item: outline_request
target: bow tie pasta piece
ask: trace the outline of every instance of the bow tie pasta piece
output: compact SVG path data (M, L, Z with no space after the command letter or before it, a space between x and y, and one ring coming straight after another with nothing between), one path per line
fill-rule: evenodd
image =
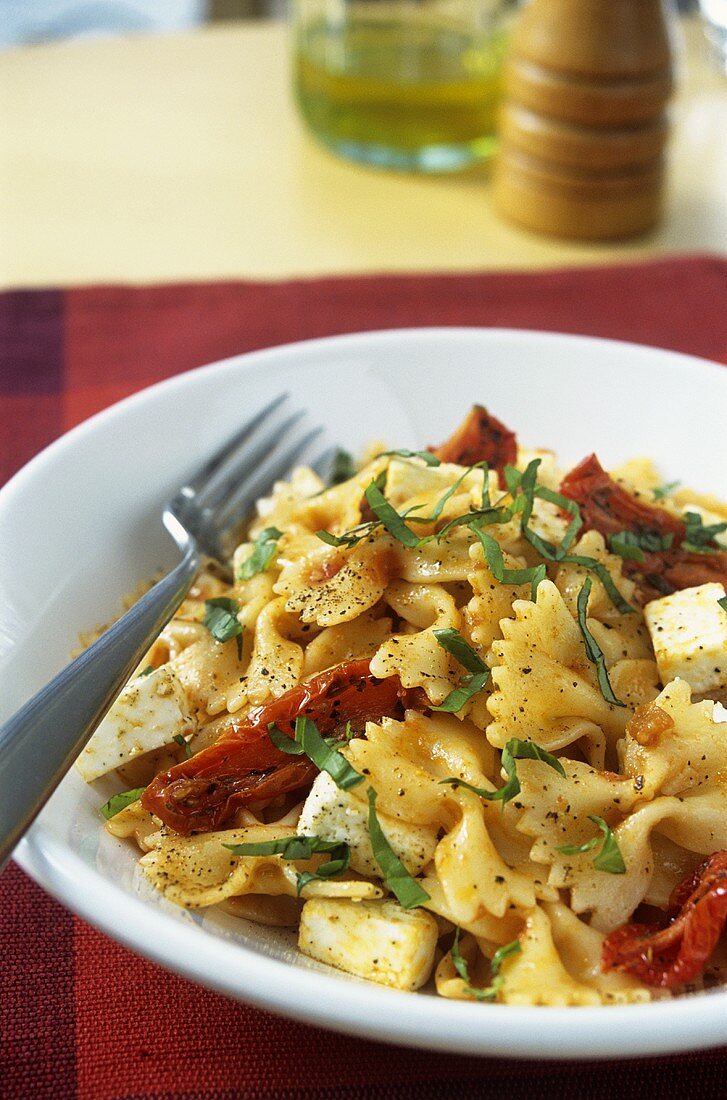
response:
M593 836L595 829L590 817L595 815L609 822L617 821L629 812L642 796L632 779L597 770L584 763L561 758L565 777L541 761L527 759L518 761L517 770L521 790L505 811L517 815L517 828L519 832L536 840L530 856L538 863L552 863L557 846L579 844ZM568 884L558 880L557 886Z
M353 478L327 489L319 477L306 467L294 471L289 481L277 483L270 497L262 499L258 504L260 519L251 529L250 536L255 537L263 528L273 526L284 532L300 530L313 534L320 529L345 531L360 522L361 504L365 488L386 467L386 459L380 458L358 471Z
M485 822L486 811L480 799L472 793L461 788L454 795L460 806L460 819L439 842L435 854L435 868L450 910L457 924L467 926L486 913L501 919L512 906L521 912L535 905L537 894L533 877L508 865L498 852Z
M414 710L408 710L403 723L389 718L382 718L379 733L372 723L368 728L368 738L382 738L392 748L429 772L439 780L450 777L460 778L476 786L499 783L499 761L494 750L476 726L469 721L447 713L435 714L427 717Z
M602 760L603 734L611 746L623 735L629 712L606 701L600 691L594 665L588 660L582 635L556 586L547 579L539 585L536 603L520 600L514 602L515 619L503 619L500 624L505 640L493 642L491 654L492 679L495 687L486 704L494 721L486 729L487 740L502 749L512 737L531 739L551 753L586 738L591 759L597 763Z
M626 867L625 875L611 875L595 870L589 854L558 857L571 891L571 907L575 913L590 912L592 927L607 933L628 921L635 908L643 901L651 900L650 888L658 852L652 845L652 833L658 832L686 850L702 857L727 846L727 817L724 813L724 794L722 790L706 789L683 798L662 797L635 809L613 832ZM681 866L677 866L672 873L673 887L680 881ZM661 867L661 876L668 869Z
M633 631L634 623L639 627L640 647L627 655L638 657L650 656L652 652L643 623L643 615L637 609L625 615L615 607L599 578L583 566L572 562L565 562L558 565L555 581L573 618L577 618L577 599L587 577L592 578L592 588L588 604L588 616L600 623L606 623ZM593 558L605 567L619 592L633 608L635 587L634 582L623 576L623 559L607 550L602 534L594 529L585 533L572 549L571 554Z
M494 950L469 936L462 941L461 953L465 960L471 985L456 974L451 954L445 955L435 972L439 995L472 1000L476 995L470 989L488 987L495 992L493 999L505 1004L566 1006L645 1002L651 999L650 991L633 979L619 975L605 975L600 972L600 950L603 937L582 922L559 903L534 907L526 914L516 947L500 965L497 981L493 984L481 957L484 948L492 955Z
M685 681L677 679L666 685L654 702L641 708L627 724L625 741L619 746L624 771L630 776L639 778L644 793L652 798L657 794L682 795L698 785L708 783L721 785L727 772L727 722L723 721L723 708L710 700L691 703L691 688Z
M436 585L415 585L398 581L391 584L386 591L386 601L395 613L407 623L416 628L416 632L396 634L380 646L371 662L371 673L380 678L397 675L405 689L422 688L433 705L440 705L457 684L458 676L455 663L448 653L436 640L433 630L449 628L460 630L461 616L452 597L443 587Z
M270 602L258 616L252 653L247 671L246 691L249 702L253 705L259 705L280 696L299 682L303 666L303 647L288 636L296 632L299 625L296 618L287 611L285 599L281 597Z
M445 520L469 511L470 506L477 506L481 500L484 481L484 471L480 469L467 471L467 467L451 463L441 463L436 466L428 466L417 459L404 460L393 456L388 465L386 487L386 498L399 513L415 508L414 515L430 515L445 492L460 482L454 492L444 504L440 518ZM497 474L492 470L488 475L488 490L493 498L499 495Z
M496 808L484 806L477 796L465 790L440 783L441 773L468 774L493 787L482 775L480 761L467 736L452 734L445 760L427 757L424 746L428 739L431 746L449 739L444 725L436 733L437 717L426 730L415 723L385 720L379 725L368 723L365 740L355 738L342 750L352 766L367 778L378 793L378 807L381 812L400 821L445 831L434 853L436 873L448 910L457 924L468 926L487 914L502 918L511 904L519 909L532 907L538 895L533 881L540 869L522 872L509 867L498 851L485 823L486 814L500 814ZM348 792L356 799L364 799L361 788L357 787Z
M613 971L605 972L601 969L601 952L604 935L578 918L568 906L559 901L543 903L541 907L549 920L553 944L563 964L570 975L579 982L595 988L604 1004L623 1003L641 1003L651 1000L652 992L639 981L629 975Z
M473 644L485 658L494 640L502 638L500 620L511 617L513 601L529 599L531 590L530 584L514 585L498 583L485 558L482 545L478 542L470 547L469 555L471 560L469 579L474 594L464 609L464 616ZM526 564L523 558L515 558L504 552L504 568L509 569L523 568Z
M140 865L147 879L171 901L188 908L207 907L229 898L251 894L298 896L298 874L316 869L328 857L316 855L310 859L288 860L279 855L234 855L225 845L266 842L296 835L295 828L276 824L213 832L187 837L159 835L158 845L141 858ZM301 892L304 897L346 897L360 899L382 897L382 890L373 883L343 878L332 878L308 883Z
M538 907L532 909L525 919L525 927L520 936L521 950L503 965L503 981L499 999L506 1004L529 1004L570 1006L579 1005L597 1005L603 1003L603 997L596 988L573 977L565 967L554 942L550 921L546 912Z
M324 670L345 662L372 657L381 644L391 635L393 626L392 619L388 617L376 617L375 610L370 610L351 621L323 629L305 648L303 671L304 679Z
M413 583L448 583L468 581L471 573L470 550L473 535L467 528L456 528L440 540L434 540L412 549L400 545L396 548L397 566L397 575L404 580Z
M303 622L325 627L351 621L372 608L382 597L391 577L396 572L396 557L391 536L370 537L351 549L333 549L323 546L303 559L284 567L275 586L275 592L285 597L287 611L298 615Z

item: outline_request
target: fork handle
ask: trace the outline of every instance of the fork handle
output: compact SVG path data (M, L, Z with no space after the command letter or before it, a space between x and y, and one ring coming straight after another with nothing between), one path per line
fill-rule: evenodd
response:
M188 592L199 564L197 551L190 546L181 562L137 602L92 645L67 666L0 728L0 871L6 863L14 847L31 824L87 742L150 645L178 608Z

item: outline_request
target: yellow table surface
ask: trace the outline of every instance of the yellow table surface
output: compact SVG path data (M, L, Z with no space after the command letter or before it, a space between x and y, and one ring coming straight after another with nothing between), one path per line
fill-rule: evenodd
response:
M350 272L535 268L651 256L679 250L727 252L727 79L707 66L698 26L686 23L672 145L668 212L661 229L640 241L602 246L560 242L527 234L497 218L489 203L487 173L480 169L459 175L430 177L379 172L343 162L319 147L301 126L290 94L288 48L283 24L215 24L180 36L89 40L16 49L0 54L0 286L11 287L126 281L147 282L245 277L276 278Z

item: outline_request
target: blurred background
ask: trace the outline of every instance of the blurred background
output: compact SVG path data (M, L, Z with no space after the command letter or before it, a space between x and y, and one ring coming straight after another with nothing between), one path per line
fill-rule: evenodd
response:
M187 28L206 21L284 17L288 4L287 0L0 0L0 44L28 43L93 34L162 31ZM698 0L678 0L681 11L698 7Z

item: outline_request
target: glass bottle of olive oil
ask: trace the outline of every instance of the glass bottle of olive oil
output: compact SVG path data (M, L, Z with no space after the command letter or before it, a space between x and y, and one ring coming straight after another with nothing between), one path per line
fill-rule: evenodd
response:
M298 0L293 4L295 85L300 109L310 128L328 147L349 158L389 168L429 171L451 171L487 158L494 150L496 114L501 93L501 68L508 10L515 6L515 0Z

